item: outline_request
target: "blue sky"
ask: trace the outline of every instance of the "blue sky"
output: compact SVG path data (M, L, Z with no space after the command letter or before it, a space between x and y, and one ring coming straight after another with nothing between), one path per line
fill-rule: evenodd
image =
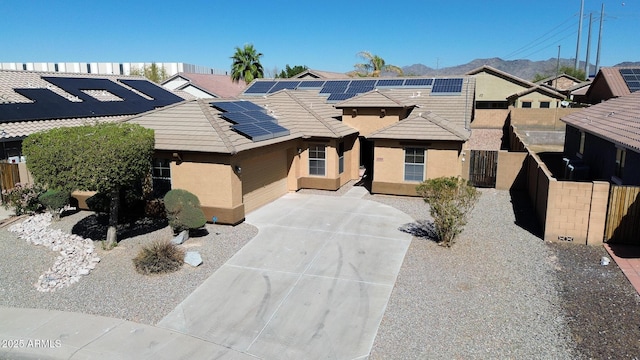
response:
M388 63L400 66L421 63L434 68L459 65L477 58L499 57L508 60L524 59L543 60L556 57L560 45L562 58L575 58L580 0L552 0L526 1L522 0L448 1L312 0L232 1L228 0L150 1L0 0L2 19L0 23L0 62L182 62L228 70L235 47L251 42L263 55L261 62L267 72L290 65L306 65L313 69L342 72L350 71L360 59L355 55L362 50L382 56ZM594 13L590 61L595 63L601 3L606 4L600 65L611 66L623 61L640 61L640 0L613 1L585 0L585 18L579 59L585 60L589 11Z

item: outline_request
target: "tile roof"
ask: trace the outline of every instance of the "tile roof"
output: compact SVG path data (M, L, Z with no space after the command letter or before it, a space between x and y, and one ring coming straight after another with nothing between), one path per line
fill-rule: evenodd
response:
M148 99L148 96L116 80L119 78L147 80L143 77L137 76L68 73L13 70L0 70L0 103L33 103L32 100L17 93L14 89L27 88L37 88L48 89L72 102L80 102L81 100L42 78L42 76L58 77L91 78L107 79L117 83L117 85L132 91ZM21 139L35 132L44 131L54 128L79 126L99 122L114 122L121 121L130 117L130 115L114 115L116 116L83 117L19 121L11 121L0 123L0 139L5 140ZM88 89L83 92L100 101L108 102L121 100L120 98L108 92L98 91L94 89Z
M556 91L545 86L539 85L535 85L534 87L526 89L515 94L509 96L508 99L517 98L521 97L528 94L535 92L539 92L547 95L553 97L560 99L565 99L565 95Z
M455 125L445 119L430 111L426 111L412 115L405 119L372 133L367 137L370 139L386 139L409 140L438 140L465 141L469 139L470 131Z
M536 84L516 76L497 69L492 67L488 65L484 65L480 67L470 71L465 74L470 76L478 74L482 72L486 72L502 78L509 81L517 84L524 87L532 87L536 86Z
M85 118L74 118L60 119L40 120L30 121L10 122L0 123L0 139L7 140L20 139L37 132L49 130L54 128L65 127L72 127L90 124L108 122L115 122L120 121L129 117L128 115L124 115L120 116L112 116Z
M640 152L640 90L628 95L610 99L599 104L591 106L582 110L568 115L561 118L561 121L589 133L593 134L617 144L630 148L637 152Z
M321 79L340 79L345 78L348 76L344 73L333 72L327 71L323 71L317 70L309 69L293 77L296 78L300 78L311 77Z
M212 97L227 98L237 98L244 90L248 86L243 82L233 82L230 76L226 75L205 74L187 73L181 72L164 81L161 85L164 85L173 81L178 78L182 78L186 81L185 84L179 86L176 90L182 90L190 86L194 86L199 89L210 94Z
M592 88L598 84L602 81L607 84L607 86L610 90L613 97L618 97L627 95L631 93L624 79L620 73L620 69L631 68L635 69L638 67L602 67L594 79L592 83L593 84Z
M299 91L283 90L262 98L251 99L252 102L266 107L271 115L277 118L279 123L290 130L293 129L301 133L306 137L319 137L340 138L348 135L358 133L356 130L344 124L339 119L342 113L329 104L319 101L318 96L305 91Z

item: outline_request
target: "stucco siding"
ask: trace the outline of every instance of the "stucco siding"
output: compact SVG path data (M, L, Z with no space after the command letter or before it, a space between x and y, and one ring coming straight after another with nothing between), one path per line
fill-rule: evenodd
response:
M241 174L243 198L244 208L247 213L287 193L288 189L287 184L288 171L287 160L287 153L286 148L243 160Z
M476 74L476 101L504 101L511 95L517 93L526 89L527 88L492 74L484 72Z
M367 136L376 131L398 122L400 118L401 109L385 109L386 115L381 117L381 108L358 108L356 117L352 116L352 109L345 109L342 119L344 124L351 126L353 128L358 130L361 136Z
M172 189L184 189L196 195L199 199L202 206L215 207L230 208L234 206L232 192L233 183L232 178L236 176L233 171L230 165L225 164L198 162L188 162L186 161L177 163L173 161L170 168L171 174Z

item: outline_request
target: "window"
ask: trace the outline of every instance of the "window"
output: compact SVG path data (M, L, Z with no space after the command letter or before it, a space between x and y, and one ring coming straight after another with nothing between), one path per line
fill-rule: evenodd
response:
M580 132L580 138L578 154L579 154L581 157L584 152L585 142L585 132L581 131Z
M625 162L626 154L626 150L617 148L619 149L616 149L616 159L615 163L616 167L615 168L614 175L618 178L622 180L623 179Z
M532 106L532 105L531 101L523 101L522 104L522 108L531 108Z
M171 179L170 164L170 160L166 159L154 159L152 168L153 196L156 198L162 198L171 188Z
M313 145L309 147L309 175L325 176L325 145Z
M544 101L540 102L540 108L550 108L550 102L548 101Z
M405 181L413 181L422 182L424 178L425 150L421 148L406 148L405 151L404 178Z
M338 160L339 174L342 174L344 171L344 143L339 143L338 148Z

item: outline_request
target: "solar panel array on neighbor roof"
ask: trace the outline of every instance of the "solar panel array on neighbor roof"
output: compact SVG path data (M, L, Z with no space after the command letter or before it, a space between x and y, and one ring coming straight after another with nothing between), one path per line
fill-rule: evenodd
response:
M289 130L277 124L277 120L264 112L263 108L256 104L248 101L228 101L226 102L215 102L209 103L215 108L223 112L221 115L224 119L233 123L232 129L255 142L285 136L290 134Z
M634 68L632 69L619 69L620 73L627 85L631 93L640 90L640 68Z
M433 88L432 93L449 94L460 93L462 90L463 78L444 79L424 78L390 79L378 79L365 78L361 79L335 80L320 80L316 79L310 80L301 79L297 80L290 80L257 81L244 91L244 95L267 95L284 89L297 90L302 90L319 89L319 93L328 96L327 102L336 102L345 100L360 94L368 92L378 88Z
M119 81L152 98L148 99L113 81L103 78L93 78L49 77L43 76L42 79L60 88L80 101L72 101L55 93L47 88L18 88L14 91L32 100L32 103L16 103L0 104L0 122L58 119L141 114L154 109L182 101L183 99L164 89L145 80L119 79ZM87 94L87 90L105 91L118 97L122 101L101 101Z

